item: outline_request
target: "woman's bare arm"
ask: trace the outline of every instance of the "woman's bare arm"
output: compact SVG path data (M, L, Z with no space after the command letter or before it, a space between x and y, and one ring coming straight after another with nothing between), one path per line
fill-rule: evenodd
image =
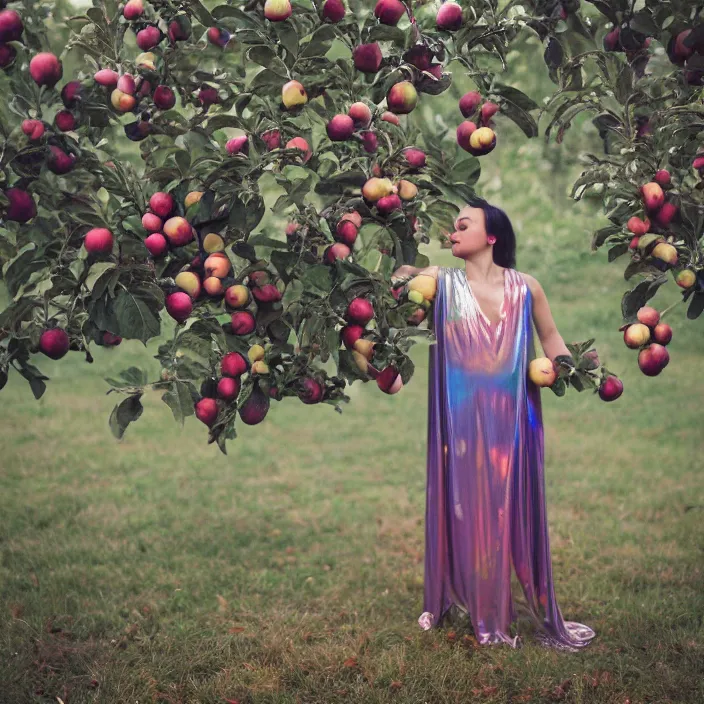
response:
M560 355L572 356L558 330L553 318L545 292L537 279L527 274L522 274L529 285L533 300L533 319L540 341L541 346L546 356L551 360Z

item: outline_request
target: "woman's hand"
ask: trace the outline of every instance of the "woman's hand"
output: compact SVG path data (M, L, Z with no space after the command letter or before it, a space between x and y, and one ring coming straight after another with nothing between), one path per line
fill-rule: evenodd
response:
M410 265L403 265L391 274L392 279L396 278L410 275L414 275L418 270L417 268Z

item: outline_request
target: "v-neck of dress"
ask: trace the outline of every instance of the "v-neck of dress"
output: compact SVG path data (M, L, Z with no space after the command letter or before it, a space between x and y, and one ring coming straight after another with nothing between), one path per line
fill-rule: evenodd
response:
M507 280L507 268L504 268L503 273L503 297L499 312L500 314L499 321L495 323L492 323L482 310L469 282L465 272L461 269L459 270L467 286L469 292L475 304L477 310L480 314L482 318L486 323L490 330L495 332L501 324L505 316L505 311Z

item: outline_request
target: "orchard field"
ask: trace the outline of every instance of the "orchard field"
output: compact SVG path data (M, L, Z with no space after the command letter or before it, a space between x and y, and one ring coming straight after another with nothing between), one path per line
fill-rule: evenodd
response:
M177 703L488 702L694 703L704 701L704 466L701 403L703 396L701 321L685 321L684 305L667 314L674 331L669 368L653 379L639 372L634 351L624 347L619 306L625 284L620 266L605 264L605 251L589 252L590 233L607 223L595 200L571 201L569 191L582 168L577 155L599 141L589 120L582 114L559 146L527 138L508 120L501 123L502 141L483 161L477 192L509 213L517 235L518 270L533 274L545 288L556 323L566 342L596 337L600 358L623 380L625 391L615 403L603 403L589 391L560 398L543 389L548 513L557 598L565 618L591 625L598 637L583 653L565 654L538 648L524 629L525 648L479 648L461 618L444 630L422 633L415 620L422 612L428 348L422 341L409 351L417 372L399 395L380 394L376 384L357 381L347 390L353 401L339 414L329 405L306 406L287 398L257 427L240 426L226 456L204 441L208 430L192 416L181 429L155 391L144 394L144 413L118 443L106 422L115 402L105 379L132 365L158 375L157 348L171 334L165 319L163 338L94 349L92 366L76 354L41 366L52 382L38 402L18 374L11 375L0 403L0 701L12 704L35 702ZM515 62L505 81L538 99L548 85L536 40L535 61ZM462 82L425 109L429 122L462 94ZM456 266L462 263L435 242L421 250L437 265ZM656 306L662 310L681 296L672 281L660 293ZM286 225L267 212L260 231ZM268 206L279 192L267 193Z

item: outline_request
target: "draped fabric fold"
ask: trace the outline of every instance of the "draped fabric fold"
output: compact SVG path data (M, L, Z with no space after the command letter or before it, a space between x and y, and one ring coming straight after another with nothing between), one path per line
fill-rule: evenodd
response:
M492 324L479 307L463 269L440 268L433 317L437 342L429 347L429 368L424 608L418 624L425 629L439 627L452 604L468 613L479 644L507 643L519 648L520 636L509 633L517 617L516 602L536 626L535 640L544 646L574 652L585 646L597 635L587 625L564 620L554 595L545 494L542 414L539 388L527 377L528 364L534 357L531 292L520 273L507 267L504 272L504 296L499 323ZM525 603L511 593L511 564L521 586Z

